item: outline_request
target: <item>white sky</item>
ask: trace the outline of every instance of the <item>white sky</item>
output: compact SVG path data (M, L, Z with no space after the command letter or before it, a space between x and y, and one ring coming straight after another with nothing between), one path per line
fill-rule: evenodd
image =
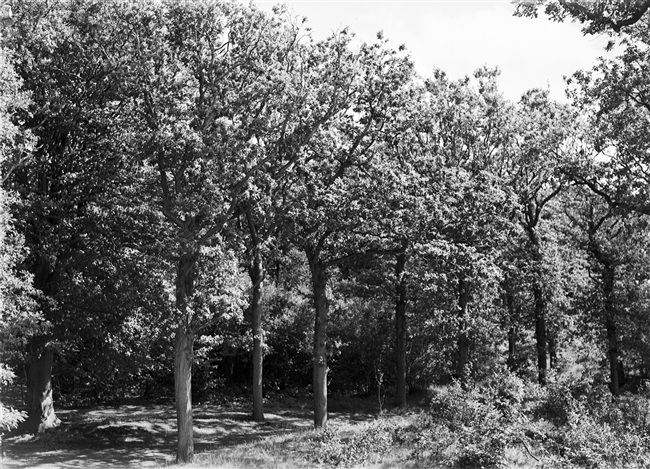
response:
M551 98L565 100L563 76L571 75L575 70L590 69L596 58L604 54L607 37L582 36L579 25L570 22L554 23L542 15L536 19L512 17L514 6L507 0L452 1L448 0L410 1L403 0L373 1L294 0L285 2L297 15L306 16L316 39L347 26L361 41L372 41L380 29L395 47L404 43L411 54L420 75L429 76L434 67L442 68L451 78L459 78L484 65L499 67L501 71L500 86L506 97L516 101L525 90L536 87L550 88ZM254 0L261 8L270 10L278 1Z

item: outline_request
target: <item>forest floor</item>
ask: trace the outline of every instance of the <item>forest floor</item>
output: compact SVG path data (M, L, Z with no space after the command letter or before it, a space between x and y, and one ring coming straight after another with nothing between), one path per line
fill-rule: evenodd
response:
M92 468L165 467L173 465L176 440L176 420L173 405L121 405L58 410L57 414L62 422L61 426L42 435L16 436L3 439L0 460L0 469L37 468L41 469L68 468ZM256 423L251 420L252 408L249 401L223 405L201 405L194 408L194 431L196 460L201 467L298 467L318 465L306 454L300 454L301 450L310 446L298 443L314 434L310 400L277 396L265 404L265 423ZM357 398L330 399L329 409L330 426L345 431L375 419L378 408L376 401ZM279 445L285 448L281 453L292 452L292 455L271 454L266 450ZM277 461L278 456L286 461Z

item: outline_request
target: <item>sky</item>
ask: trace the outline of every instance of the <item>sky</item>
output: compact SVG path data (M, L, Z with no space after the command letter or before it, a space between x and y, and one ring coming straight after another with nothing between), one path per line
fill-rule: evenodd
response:
M460 78L485 65L492 67L498 66L501 71L500 82L501 90L508 99L517 100L523 92L531 88L549 88L552 99L565 100L565 88L563 76L569 76L577 70L590 69L598 57L606 54L604 48L608 39L604 36L583 36L579 25L571 22L555 23L541 15L537 19L513 17L514 7L508 0L439 0L417 1L395 0L390 1L362 0L354 1L312 0L284 1L295 14L307 17L315 38L319 39L346 26L362 41L373 41L378 31L382 31L395 47L404 44L410 52L419 75L429 76L434 68L440 68L452 78ZM262 9L269 10L279 1L253 0Z

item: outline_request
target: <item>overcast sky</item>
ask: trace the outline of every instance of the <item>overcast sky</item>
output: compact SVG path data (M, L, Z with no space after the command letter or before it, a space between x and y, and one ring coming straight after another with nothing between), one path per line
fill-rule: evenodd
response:
M284 2L298 15L306 16L316 38L320 38L346 26L361 40L372 41L381 29L395 47L404 43L412 55L419 73L426 76L437 66L453 78L461 77L484 65L500 67L501 73L500 86L507 98L515 100L527 89L535 87L549 88L554 99L564 99L564 83L562 77L580 69L589 69L597 57L605 53L603 49L607 41L605 37L582 36L579 25L570 22L554 23L543 16L535 19L513 17L514 6L506 0L445 1L330 1L301 0ZM270 9L279 1L254 0L262 9Z

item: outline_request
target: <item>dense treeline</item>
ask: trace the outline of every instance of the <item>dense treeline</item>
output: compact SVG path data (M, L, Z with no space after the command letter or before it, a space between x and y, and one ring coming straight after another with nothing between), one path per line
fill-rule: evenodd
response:
M570 103L553 102L545 90L529 90L516 102L506 101L497 86L498 70L485 68L456 81L437 69L428 77L417 76L405 47L395 47L379 33L374 43L360 43L345 29L317 42L303 22L280 7L266 14L251 6L215 1L144 1L26 0L17 5L2 37L0 116L1 172L0 212L1 386L16 371L26 392L25 431L43 431L58 424L53 399L70 402L174 396L178 418L178 461L193 458L192 401L213 399L235 386L252 394L255 421L264 420L263 389L294 393L313 392L315 427L327 425L327 393L386 393L401 407L410 391L456 380L465 385L506 369L543 386L565 373L588 383L607 383L613 396L636 390L649 373L650 291L648 136L649 40L647 16L619 26L621 54L569 79ZM574 16L599 30L607 27L602 11L578 12L561 2L547 6L557 17ZM0 423L15 427L22 417L14 411ZM520 14L535 13L525 4Z

